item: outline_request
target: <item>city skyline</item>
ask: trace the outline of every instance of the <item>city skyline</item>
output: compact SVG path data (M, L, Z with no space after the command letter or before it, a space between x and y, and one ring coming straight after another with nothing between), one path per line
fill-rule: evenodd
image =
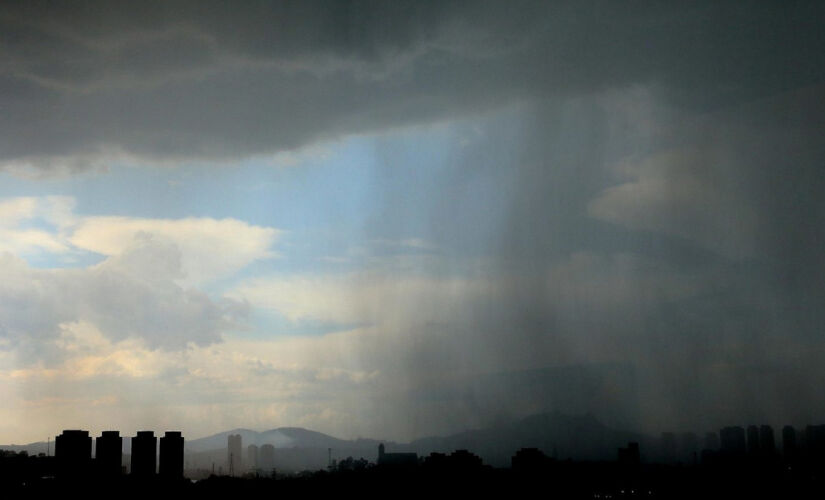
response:
M678 459L699 462L699 451L777 455L788 456L803 448L825 448L825 424L787 425L777 426L777 431L769 424L729 424L719 429L706 431L701 441L699 429L663 432L658 436L636 434L604 427L594 432L585 422L600 424L590 416L534 415L524 420L549 417L567 419L575 424L562 424L560 431L562 435L573 430L579 435L576 439L602 434L604 429L621 435L613 441L626 439L644 442L647 452L646 460L653 463ZM225 450L224 464L228 470L243 471L256 466L261 448L288 450L298 448L314 448L327 449L331 460L333 447L358 445L368 447L377 445L379 465L387 443L400 450L409 450L411 446L434 446L440 450L444 445L433 445L439 437L433 436L410 443L402 443L366 437L348 441L306 429L286 427L264 431L245 429L234 429L209 436L186 439L190 447L189 453L201 453L205 451ZM183 442L185 432L167 430L159 440L151 429L136 431L133 436L121 436L118 430L102 430L96 438L89 430L65 429L53 440L53 447L47 447L45 454L30 447L44 442L30 443L28 452L34 455L58 456L57 449L61 439L67 444L60 447L73 450L63 456L98 458L101 452L107 462L116 453L130 454L133 447L129 445L137 442L139 446L153 447L158 457L161 453L163 438L180 443L175 449L184 450ZM523 422L512 422L513 427L527 432L520 440L547 440L548 436L529 438L530 433L546 434L547 430L557 427L559 423L524 429ZM441 438L456 438L466 443L471 442L468 437L473 431L482 436L496 436L490 430L476 429ZM284 431L298 432L297 440L285 440ZM612 448L602 442L603 452ZM558 453L557 444L553 444L554 455ZM20 452L27 448L14 445ZM562 448L563 453L569 453L571 449ZM688 459L690 453L696 454L692 459ZM399 455L402 460L406 452ZM156 463L154 469L161 470ZM577 456L578 461L585 456Z
M769 470L777 469L783 462L789 468L816 466L825 458L825 425L808 425L803 430L784 425L779 436L769 425L756 426L726 426L706 435L703 446L695 433L689 432L678 435L666 431L657 439L629 435L596 438L602 448L597 455L566 455L570 452L552 443L552 454L543 454L540 449L548 450L546 438L534 437L531 448L528 441L484 443L463 437L460 446L432 441L422 447L392 443L388 449L383 441L363 440L350 444L333 439L319 440L317 434L307 442L275 446L260 435L252 436L252 443L245 443L242 434L223 433L223 444L212 440L212 449L206 450L203 443L185 452L184 439L180 431L168 431L158 440L152 431L142 431L125 441L117 431L104 431L96 438L84 430L64 430L55 440L54 455L29 451L31 458L49 458L55 461L28 462L46 474L40 481L55 475L58 479L89 480L93 477L114 479L128 474L134 478L202 478L216 474L240 477L275 477L275 470L291 475L316 470L361 470L372 465L385 468L436 467L479 467L483 464L497 468L516 468L516 462L521 460L523 467L548 466L557 461L615 461L620 465L682 465L711 470L719 466L736 468L738 464ZM587 435L593 431L577 425L579 445L586 447ZM492 450L511 450L514 455L505 455L505 463L488 453ZM288 457L293 457L303 454L302 465L295 469ZM13 457L15 453L3 450L3 458ZM216 452L224 452L223 460L216 461ZM610 458L612 450L618 450L615 457ZM248 457L241 461L235 458L242 455ZM13 463L5 460L3 468ZM376 457L364 459L363 454Z

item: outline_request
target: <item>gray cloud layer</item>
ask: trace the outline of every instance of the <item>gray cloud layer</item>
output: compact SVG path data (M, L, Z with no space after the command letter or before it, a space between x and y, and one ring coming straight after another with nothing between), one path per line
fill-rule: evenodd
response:
M652 3L578 2L469 3L457 2L278 2L239 6L229 2L70 3L19 2L5 5L0 17L0 159L7 167L36 173L46 169L83 169L103 162L101 154L117 153L151 159L235 159L297 146L337 135L452 117L534 97L577 95L640 83L659 86L671 101L694 107L714 107L819 80L823 77L822 3L801 3L736 5L713 2L675 7Z

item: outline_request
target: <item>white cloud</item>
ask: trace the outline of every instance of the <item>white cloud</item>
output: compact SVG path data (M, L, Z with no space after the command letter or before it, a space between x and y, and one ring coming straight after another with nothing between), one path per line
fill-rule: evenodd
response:
M272 247L279 233L276 229L252 225L236 219L187 218L174 220L121 217L87 217L80 221L68 240L78 248L109 256L121 255L135 240L149 236L158 241L172 244L180 251L181 269L180 282L187 285L198 285L233 274L254 261L275 256Z
M196 289L184 289L172 280L179 270L178 257L175 247L148 239L128 249L120 256L110 258L91 268L46 270L33 268L7 253L0 256L0 273L5 277L0 284L0 337L8 338L23 360L29 361L59 359L63 354L43 343L60 336L62 324L81 321L91 323L110 340L142 339L152 348L180 349L191 343L206 344L219 341L221 332L236 325L246 314L245 304L227 299L214 300Z
M20 220L30 218L34 215L37 205L37 199L33 197L19 197L0 201L0 225L5 226L15 226Z
M74 199L67 197L21 197L0 200L0 325L0 337L19 354L22 362L43 361L53 363L62 359L66 351L47 342L61 335L63 324L89 323L109 340L142 339L150 348L181 349L190 344L209 344L220 340L222 331L235 327L247 313L247 305L232 299L215 299L193 287L233 274L255 260L273 256L272 246L278 234L276 229L251 225L235 219L190 218L173 220L118 217L83 217L74 213ZM86 268L62 269L41 269L30 267L25 259L42 252L64 255L86 251L96 252L106 256L100 263Z
M35 197L17 197L0 200L0 252L7 251L19 256L43 252L54 253L68 253L71 249L62 230L73 220L72 211L75 201L70 197L50 196L41 198Z
M17 197L0 200L0 252L6 251L23 258L35 253L77 253L87 251L110 257L120 256L137 243L148 238L160 243L173 245L179 253L180 268L174 278L183 286L198 286L233 274L254 261L277 256L272 248L280 233L277 229L249 224L241 220L229 218L220 219L206 218L159 219L105 216L81 216L74 213L75 199L63 196Z

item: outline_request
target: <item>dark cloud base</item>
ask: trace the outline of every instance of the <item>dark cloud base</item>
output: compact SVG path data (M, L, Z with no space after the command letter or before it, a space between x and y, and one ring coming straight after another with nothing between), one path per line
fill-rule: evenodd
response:
M321 139L459 116L537 97L577 96L638 84L658 85L671 102L694 108L715 108L820 81L824 75L822 22L825 16L821 2L764 3L744 5L694 2L678 7L652 3L578 2L390 2L262 2L240 8L232 2L141 2L87 2L60 5L48 2L7 2L0 16L0 157L8 168L21 164L47 170L86 162L114 152L149 160L231 160L293 148Z

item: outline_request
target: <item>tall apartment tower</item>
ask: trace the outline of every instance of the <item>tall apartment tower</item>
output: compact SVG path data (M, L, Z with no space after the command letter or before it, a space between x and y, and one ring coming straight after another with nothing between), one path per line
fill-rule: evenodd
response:
M776 453L776 443L773 428L769 425L761 425L759 429L759 445L761 454L765 457L773 457Z
M265 444L260 447L259 453L258 468L260 468L265 476L271 475L275 466L275 449L273 445L269 444Z
M760 451L759 432L759 428L755 425L749 425L747 428L747 452L752 455L758 455Z
M796 432L795 428L789 425L784 426L782 431L783 449L783 456L786 461L791 462L795 461L798 456L797 449L798 451L797 445Z
M230 475L239 475L243 472L242 463L242 438L240 434L228 435L228 447L227 462L228 470Z
M258 467L258 463L259 449L257 445L250 444L247 449L247 464L248 468L254 472Z
M69 478L89 474L91 466L92 439L89 435L89 431L77 430L64 430L62 434L56 437L55 442L55 455L59 474L64 477Z
M95 449L95 459L97 471L102 475L108 477L115 477L120 475L122 470L122 438L118 431L103 431L101 436L96 438Z
M166 479L178 479L183 477L184 453L184 439L180 431L167 431L164 436L160 438L160 451L159 474Z
M138 431L136 436L132 438L132 443L131 474L136 477L147 478L154 476L156 471L157 449L157 439L154 435L153 431Z

